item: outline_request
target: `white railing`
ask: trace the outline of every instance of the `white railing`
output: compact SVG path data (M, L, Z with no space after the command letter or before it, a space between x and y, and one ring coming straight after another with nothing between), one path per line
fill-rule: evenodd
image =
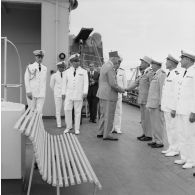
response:
M5 41L4 42L4 80L1 85L4 87L4 98L3 98L6 102L7 100L7 88L18 88L19 86L20 90L20 103L22 103L22 68L21 59L17 48L11 41L6 38L8 37L1 37L1 40ZM20 78L19 84L7 84L7 48L8 44L7 43L11 44L14 48L17 54L18 58L19 71L20 73L19 80Z

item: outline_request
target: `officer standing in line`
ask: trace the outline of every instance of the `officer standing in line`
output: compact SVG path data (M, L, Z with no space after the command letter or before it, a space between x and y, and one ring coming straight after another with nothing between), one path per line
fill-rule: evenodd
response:
M114 121L113 126L113 131L111 132L120 134L122 133L121 128L122 111L122 94L120 93L118 93L118 98L116 106ZM125 70L119 67L116 71L117 71L117 84L121 87L125 89L127 88L127 82ZM122 59L120 56L119 63L118 61L120 67L121 61L122 63Z
M43 106L44 104L46 89L47 68L47 67L42 64L43 59L44 55L44 51L42 50L36 50L32 53L35 55L35 62L31 64L28 65L25 72L24 79L25 83L27 100L28 106L31 106L38 110L38 112L42 113Z
M62 62L60 62L56 64L57 68L57 72L55 73L51 76L50 85L51 88L54 92L54 97L56 112L56 117L57 127L60 128L61 128L61 116L62 100L62 85L63 77L63 73L65 69L65 64L63 60Z
M166 76L165 72L161 69L161 63L154 60L152 60L151 65L152 65L152 69L155 73L150 84L150 88L149 89L147 102L146 106L149 110L150 117L151 121L152 139L152 142L147 144L153 148L159 148L164 147L166 134L165 133L165 124L163 112L161 110L161 97L163 84L166 77Z
M142 141L150 141L152 140L151 135L151 123L150 119L149 112L148 108L146 108L147 99L148 97L148 93L150 85L150 83L153 77L155 72L150 68L150 64L152 60L152 59L146 56L140 59L141 63L139 67L140 73L141 71L141 76L131 85L127 88L127 91L129 91L137 87L138 87L138 104L140 105L141 119L141 123L143 131L143 135L142 135L136 138L139 140Z
M180 155L181 159L175 161L174 163L178 164L183 165L183 168L186 169L195 167L195 55L182 51L181 54L181 67L185 69L183 74L181 75L177 81L177 85L176 88L177 88L175 96L176 98L176 109L171 112L173 118L176 114L176 116L178 135L179 140L180 144L179 148L180 150Z
M175 118L172 118L171 115L171 111L174 107L175 102L174 99L174 94L176 78L179 74L178 70L176 69L179 62L179 61L172 56L170 55L168 55L166 63L166 67L169 71L168 72L163 86L162 93L161 105L161 109L164 113L165 122L166 132L168 140L167 139L168 143L169 146L167 150L162 151L162 154L165 154L165 156L169 157L178 155L179 153L178 148L178 144L176 138L177 137L176 133L176 122Z
M64 107L65 113L66 128L64 132L64 133L68 133L71 128L72 130L72 110L74 106L75 120L75 134L79 134L80 132L80 125L81 111L83 103L83 99L87 97L88 89L88 78L87 71L84 69L80 67L80 65L79 54L74 54L70 56L69 61L71 65L71 67L67 69L64 73L63 77L62 92L62 96L64 100L65 98L65 103Z

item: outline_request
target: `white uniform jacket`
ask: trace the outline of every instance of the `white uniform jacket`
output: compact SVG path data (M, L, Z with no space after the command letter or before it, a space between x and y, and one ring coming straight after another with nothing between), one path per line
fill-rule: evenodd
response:
M74 77L74 69L75 68L71 67L64 72L63 78L62 91L62 95L66 95L66 99L67 98L71 100L82 100L83 98L83 94L87 95L88 91L88 76L87 71L79 66L76 70L76 74Z
M121 68L120 67L117 71L117 83L120 87L125 88L127 88L127 82L126 75L125 71ZM120 93L118 93L118 97L122 97L122 94Z
M174 109L176 101L175 103L174 99L175 99L174 97L176 84L176 80L179 75L179 73L177 69L174 69L170 71L167 74L167 76L164 82L162 90L161 106L161 110L164 111L169 112Z
M191 112L195 113L195 64L188 68L186 73L184 77L184 73L180 74L179 78L177 80L176 89L175 93L176 109L175 108L177 114L188 115L188 117ZM185 73L185 70L184 71Z
M63 77L61 77L61 72L58 71L51 76L50 85L51 88L54 92L54 97L62 97L62 87ZM62 76L63 74L65 72L62 72Z
M31 92L33 97L38 98L40 97L43 98L45 97L46 89L46 85L47 71L47 67L41 64L41 70L39 73L39 64L36 62L32 63L34 64L29 64L26 69L24 77L25 82L26 92L27 93Z

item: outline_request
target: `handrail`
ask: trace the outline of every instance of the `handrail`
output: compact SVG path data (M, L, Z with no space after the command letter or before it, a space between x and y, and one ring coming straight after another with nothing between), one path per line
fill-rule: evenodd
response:
M0 38L4 40L4 81L2 86L4 87L4 98L6 102L7 100L7 88L12 87L12 88L15 87L20 87L20 103L22 103L22 65L21 60L18 49L17 48L14 43L7 39L7 37L2 37ZM16 51L18 58L19 69L20 77L20 84L7 84L7 43L9 43L13 46Z

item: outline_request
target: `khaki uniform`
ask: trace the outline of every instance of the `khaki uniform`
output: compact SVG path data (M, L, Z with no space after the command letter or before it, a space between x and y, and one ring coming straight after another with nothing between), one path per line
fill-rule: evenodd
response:
M161 69L159 69L155 74L153 77L151 82L150 85L148 96L146 107L149 108L150 117L151 121L151 126L153 142L157 143L158 144L167 144L165 141L166 134L165 133L165 124L163 112L160 110L161 102L161 97L163 84L166 77L166 76L165 72Z
M122 92L123 90L117 83L116 73L114 69L113 62L109 61L106 63L101 67L99 81L99 87L97 92L97 96L100 100L100 117L99 124L98 135L103 135L103 138L106 138L113 135L111 133L112 131L113 125L115 112L117 100L118 100L118 92Z
M139 90L138 97L138 104L140 105L141 119L141 123L143 131L143 134L148 137L151 137L151 123L149 114L149 110L146 107L147 100L148 96L149 86L150 88L150 83L153 77L154 73L150 68L148 69L146 69L143 75L140 76L138 84L138 92Z

